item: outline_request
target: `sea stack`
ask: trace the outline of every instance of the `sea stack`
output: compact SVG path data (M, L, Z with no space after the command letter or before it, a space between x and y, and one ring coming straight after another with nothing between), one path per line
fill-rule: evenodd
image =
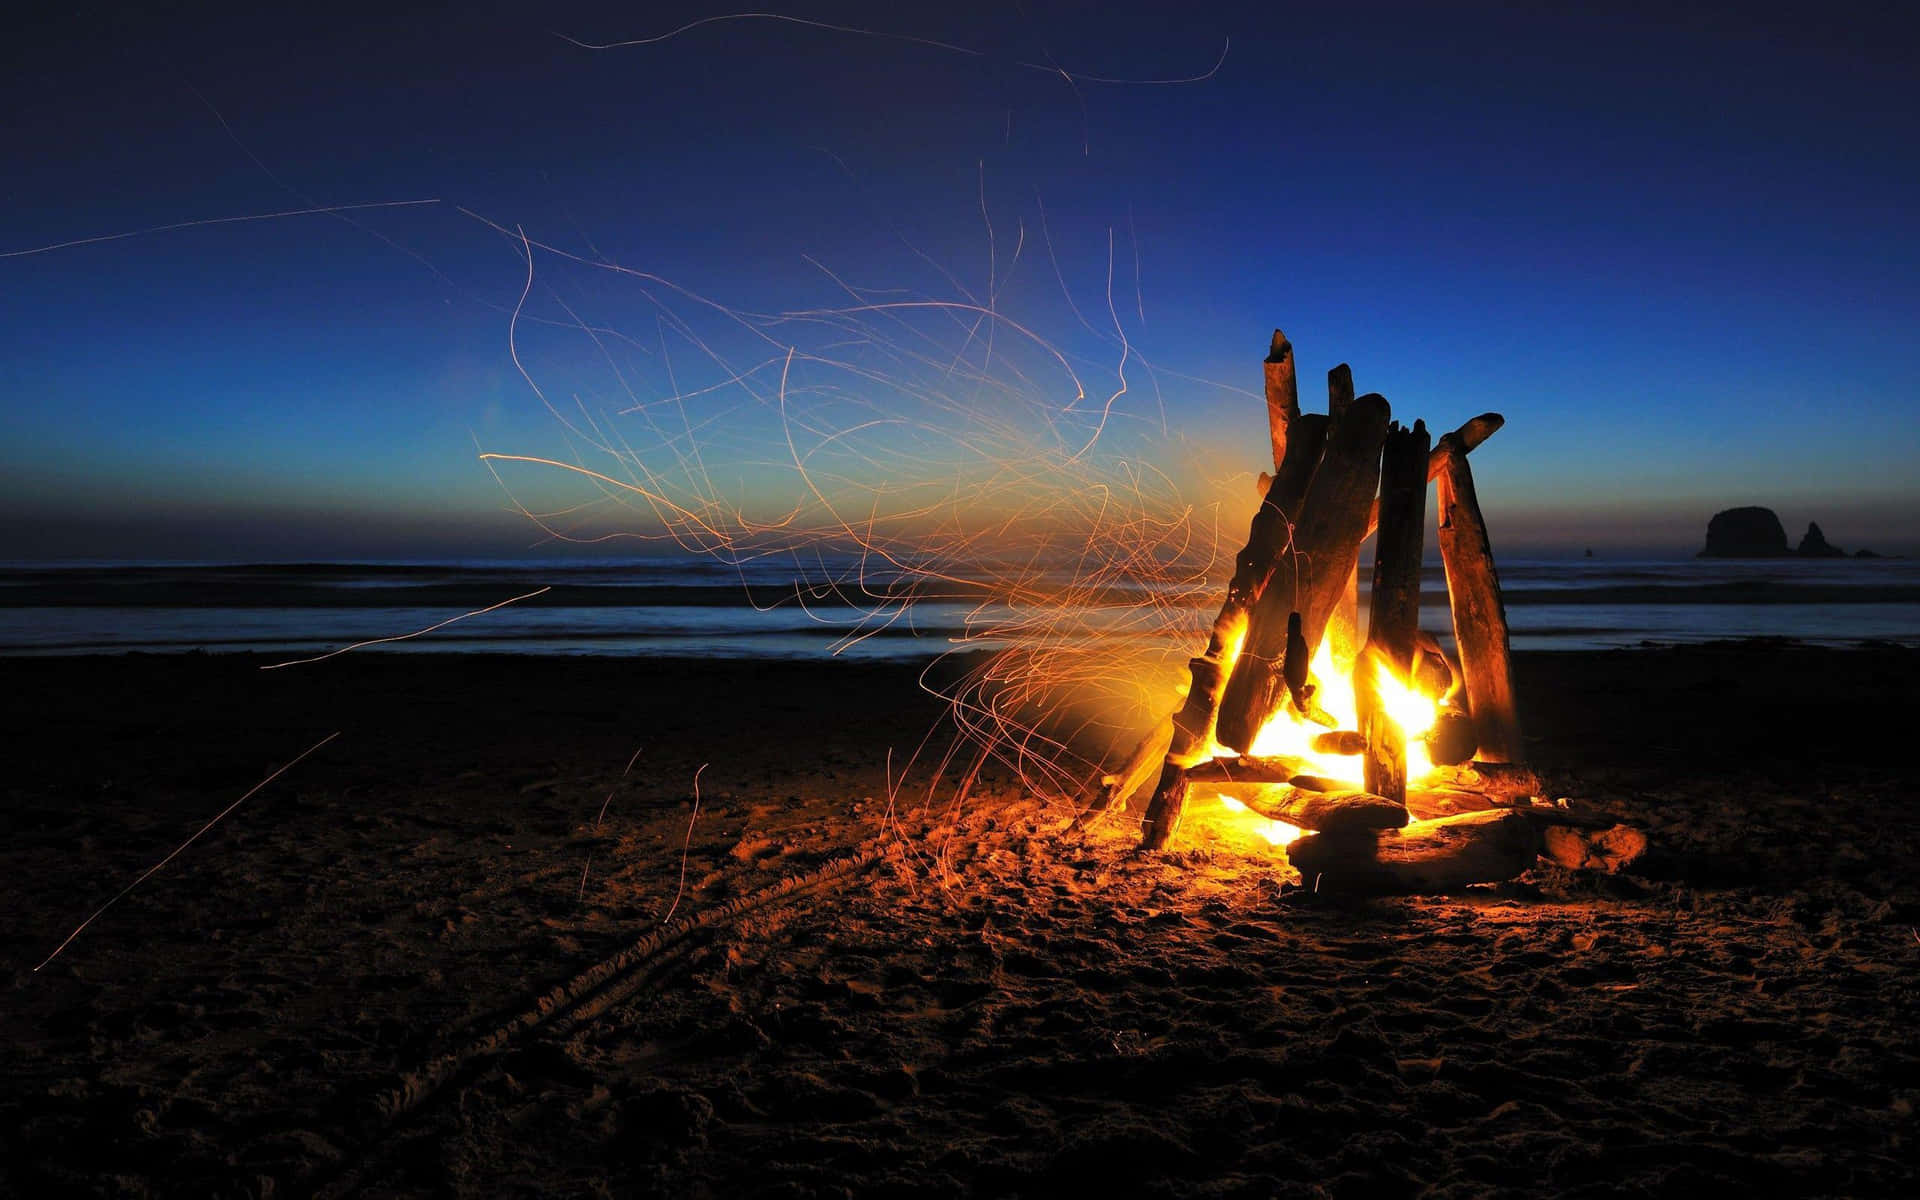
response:
M1826 539L1817 522L1810 522L1807 530L1794 553L1802 557L1836 558L1846 556L1845 551L1829 543Z
M1696 557L1752 558L1785 556L1790 553L1784 528L1774 512L1766 507L1750 506L1725 510L1714 515L1709 522L1706 544Z

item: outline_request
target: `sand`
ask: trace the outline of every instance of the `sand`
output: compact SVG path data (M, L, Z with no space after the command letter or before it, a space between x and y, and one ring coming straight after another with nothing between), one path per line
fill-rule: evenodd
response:
M1073 837L1004 770L985 772L965 807L928 803L923 771L889 801L889 784L940 716L908 667L360 655L267 675L246 657L5 660L0 951L8 986L0 1042L0 1195L306 1196L1629 1195L1655 1194L1910 1195L1920 1191L1920 884L1911 733L1916 653L1742 646L1520 657L1520 686L1534 755L1556 790L1648 830L1655 849L1625 875L1576 875L1544 864L1517 881L1439 897L1339 902L1295 890L1273 852L1209 826L1199 805L1172 854L1137 858L1125 819ZM341 736L262 791L97 922L42 971L30 970L82 918L276 767L336 729Z

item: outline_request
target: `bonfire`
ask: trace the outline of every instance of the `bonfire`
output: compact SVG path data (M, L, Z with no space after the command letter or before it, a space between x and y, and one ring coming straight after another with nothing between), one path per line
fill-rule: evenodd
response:
M1265 364L1265 393L1274 469L1259 476L1260 502L1203 652L1191 660L1184 702L1142 740L1120 768L1101 776L1081 815L1083 824L1145 799L1140 845L1154 851L1171 845L1197 792L1253 823L1315 889L1366 891L1430 890L1511 879L1544 855L1567 867L1615 870L1646 848L1640 833L1543 797L1540 778L1526 766L1498 571L1467 456L1505 424L1501 414L1483 413L1434 441L1424 421L1400 424L1380 394L1355 395L1351 371L1344 363L1328 373L1328 412L1301 412L1292 344L1276 329ZM1457 657L1418 625L1428 482L1436 483L1437 529ZM1359 638L1357 570L1365 541L1375 539L1366 639Z

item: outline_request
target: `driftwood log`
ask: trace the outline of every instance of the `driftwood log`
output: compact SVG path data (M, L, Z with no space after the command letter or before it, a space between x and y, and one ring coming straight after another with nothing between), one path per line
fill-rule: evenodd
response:
M1318 645L1331 612L1357 560L1368 507L1378 487L1379 457L1391 409L1383 397L1374 394L1357 399L1325 436L1325 446L1293 519L1291 542L1280 555L1253 608L1244 645L1219 702L1216 736L1220 742L1242 752L1250 751L1254 737L1287 697L1283 676L1289 614L1300 612L1307 657ZM1284 467L1273 486L1277 489L1288 475Z
M1333 609L1327 625L1325 638L1333 662L1350 662L1359 650L1358 617L1358 564L1349 574L1345 591ZM1347 364L1341 364L1328 372L1328 412L1330 421L1338 421L1353 403L1355 394L1351 370Z
M1257 791L1242 801L1247 808L1265 817L1331 836L1397 829L1408 824L1410 817L1405 807L1382 797L1358 790L1322 792L1281 785Z
M1541 834L1527 818L1514 810L1498 809L1409 823L1402 829L1370 835L1332 836L1321 834L1301 837L1287 847L1287 855L1309 892L1379 894L1446 891L1470 884L1500 882L1516 877L1529 868L1542 850Z
M1163 764L1159 778L1142 820L1141 848L1147 850L1163 849L1171 840L1183 817L1189 790L1186 769L1169 756Z
M1236 566L1223 607L1213 623L1205 652L1189 662L1191 680L1185 704L1174 716L1164 767L1181 767L1180 774L1164 769L1143 818L1142 847L1150 849L1163 848L1177 826L1185 798L1184 770L1210 757L1223 686L1240 645L1248 639L1258 599L1268 586L1277 562L1289 556L1296 517L1322 451L1329 427L1325 415L1295 413L1282 424L1272 424L1269 431L1285 440L1276 474L1268 482L1265 496L1250 529L1248 542L1236 559ZM1276 329L1275 354L1283 347L1289 364L1292 350ZM1286 406L1269 407L1270 420Z
M1166 757L1173 733L1173 719L1169 717L1162 720L1139 742L1126 760L1114 771L1102 775L1092 798L1075 822L1080 823L1092 814L1125 810L1130 799L1155 778L1155 772Z
M1425 470L1431 439L1423 422L1416 421L1411 430L1394 425L1386 436L1381 469L1380 518L1369 605L1369 632L1365 650L1353 661L1354 685L1360 731L1363 737L1363 779L1366 790L1404 806L1407 786L1407 735L1380 698L1379 676L1382 669L1405 687L1411 682L1419 629L1420 579L1426 485Z
M1300 415L1298 402L1296 369L1292 346L1282 331L1274 329L1269 353L1264 362L1264 387L1269 423L1273 462L1277 474L1284 460L1292 424Z
M1429 774L1427 782L1432 786L1478 792L1508 803L1543 795L1546 789L1540 776L1527 767L1512 763L1496 763L1476 760L1458 766L1438 767Z
M1476 416L1448 435L1444 435L1429 455L1427 480L1432 483L1437 480L1445 466L1446 456L1457 448L1462 453L1469 453L1504 425L1504 418L1501 414L1489 412ZM1379 507L1377 499L1370 511L1366 527L1366 536L1371 536L1378 527ZM1447 442L1448 437L1455 439L1452 443Z
M1449 434L1438 449L1444 458L1437 488L1439 540L1469 709L1475 723L1480 759L1492 762L1519 762L1523 757L1509 647L1509 633L1496 567L1463 444Z
M1187 772L1191 782L1244 783L1259 784L1289 783L1307 768L1304 759L1279 755L1218 758L1194 767Z

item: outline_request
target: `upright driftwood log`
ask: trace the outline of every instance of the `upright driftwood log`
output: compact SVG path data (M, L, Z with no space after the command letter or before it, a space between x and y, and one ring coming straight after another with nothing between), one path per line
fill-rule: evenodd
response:
M1473 418L1451 433L1443 436L1429 455L1427 481L1436 481L1445 467L1447 456L1456 448L1463 453L1469 453L1504 425L1504 418L1501 414L1488 412ZM1379 507L1377 500L1368 515L1365 534L1370 537L1378 527Z
M1351 662L1359 650L1358 615L1358 563L1349 574L1345 592L1336 604L1329 619L1325 636L1333 662ZM1341 364L1328 372L1329 418L1338 421L1356 399L1351 370L1347 364Z
M1255 735L1287 698L1283 674L1289 613L1300 612L1306 652L1310 657L1319 644L1330 615L1356 563L1370 505L1378 486L1380 453L1391 411L1385 399L1375 393L1355 400L1337 424L1328 428L1323 454L1301 501L1290 544L1284 548L1252 611L1247 637L1220 701L1216 736L1220 742L1244 753L1250 749Z
M1463 442L1448 434L1436 450L1444 459L1437 481L1438 533L1458 650L1468 701L1479 743L1479 758L1491 762L1519 762L1523 756L1511 664L1508 626L1496 568Z
M1292 346L1282 331L1275 328L1272 337L1270 351L1264 363L1265 391L1274 466L1277 473L1284 460L1292 423L1300 414L1298 401L1296 369Z
M1369 631L1365 651L1354 660L1354 684L1360 730L1364 736L1363 779L1367 791L1404 805L1407 785L1406 734L1381 700L1378 677L1383 668L1404 686L1411 680L1418 635L1427 463L1431 438L1423 422L1416 421L1411 430L1394 425L1386 435L1381 468L1380 517L1369 608Z

